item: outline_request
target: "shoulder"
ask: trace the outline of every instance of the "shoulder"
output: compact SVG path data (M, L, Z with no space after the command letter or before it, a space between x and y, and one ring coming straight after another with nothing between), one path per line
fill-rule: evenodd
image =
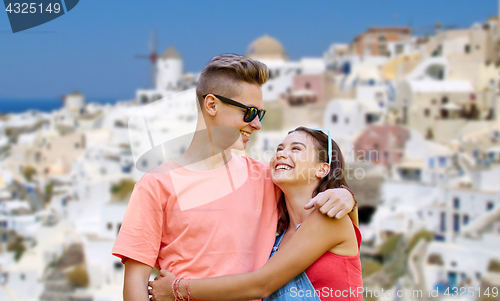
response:
M241 159L245 161L250 170L251 173L256 174L266 175L270 175L270 170L269 163L264 162L259 160L257 160L247 156L242 156Z
M317 229L322 229L334 236L338 238L346 238L350 237L354 230L352 221L348 215L345 216L339 219L335 218L331 218L326 215L321 213L318 209L314 209L308 216L305 220L310 220L310 223L314 225Z
M246 161L246 164L248 168L249 172L250 179L257 180L267 186L274 188L275 185L272 181L269 163L254 159L247 156L242 156L241 159Z
M264 170L269 170L269 163L268 163L258 160L252 158L247 156L235 156L241 159L246 161L249 166L254 166L258 168L260 168Z
M150 170L144 174L141 178L135 185L134 189L134 193L147 194L154 198L162 198L166 195L170 194L170 192L173 192L173 185L172 181L171 176L165 164L163 164Z

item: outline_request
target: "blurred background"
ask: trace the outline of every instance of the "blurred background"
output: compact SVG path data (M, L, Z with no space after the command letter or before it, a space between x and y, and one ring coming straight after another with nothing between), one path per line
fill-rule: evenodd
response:
M252 135L245 154L267 162L288 131L300 126L329 129L344 153L348 168L348 183L357 196L363 241L361 251L364 286L373 291L392 290L392 297L366 293L366 300L406 300L429 299L500 300L500 96L500 1L431 0L413 1L298 1L278 2L193 1L163 2L151 1L83 1L68 14L35 28L12 34L6 13L0 17L0 300L122 300L123 264L110 254L134 185L146 171L163 162L154 147L180 135L176 129L194 129L196 111L193 91L203 67L216 55L235 52L264 62L270 69L270 80L262 87L266 114L262 129ZM180 143L170 150L173 156L180 154L187 145ZM154 134L152 142L144 131L145 121ZM406 293L393 296L399 290Z

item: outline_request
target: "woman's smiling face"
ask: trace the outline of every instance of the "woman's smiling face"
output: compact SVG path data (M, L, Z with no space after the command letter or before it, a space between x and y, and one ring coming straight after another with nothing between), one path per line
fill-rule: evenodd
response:
M275 156L270 161L271 174L273 182L279 186L281 184L309 184L313 181L319 183L318 173L323 163L318 161L318 157L317 150L313 142L313 138L304 132L296 131L286 136L282 143L278 145Z

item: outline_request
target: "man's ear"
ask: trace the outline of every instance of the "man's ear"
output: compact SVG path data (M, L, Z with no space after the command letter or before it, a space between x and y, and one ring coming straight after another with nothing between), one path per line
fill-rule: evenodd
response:
M212 95L210 94L206 96L203 103L206 111L209 116L213 117L216 115L217 111L217 107L216 98Z
M321 179L325 177L329 174L330 170L330 166L326 163L322 162L323 163L319 163L320 165L316 172L316 177L321 178Z

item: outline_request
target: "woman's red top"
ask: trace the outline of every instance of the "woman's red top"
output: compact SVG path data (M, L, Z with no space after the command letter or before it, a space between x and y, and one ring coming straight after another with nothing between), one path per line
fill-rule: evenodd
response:
M353 223L358 245L358 254L355 256L342 256L329 252L327 252L315 262L305 271L309 279L313 285L321 300L333 300L337 301L341 300L358 301L363 301L363 295L362 290L363 286L360 257L359 251L362 239L361 234L357 226Z

